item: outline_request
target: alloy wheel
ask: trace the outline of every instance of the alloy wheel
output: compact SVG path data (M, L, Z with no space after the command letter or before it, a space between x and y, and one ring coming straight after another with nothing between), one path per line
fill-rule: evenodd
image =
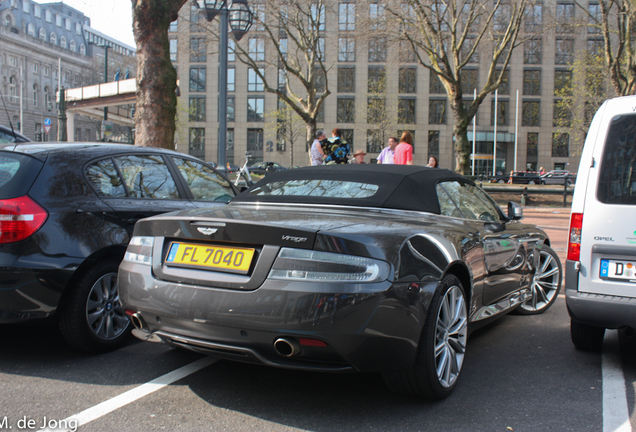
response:
M99 278L92 287L89 294L86 305L86 316L89 327L94 335L102 340L112 340L118 337L126 330L129 321L125 314L120 307L121 306L118 289L117 273L107 273Z
M536 313L540 313L549 307L555 299L560 289L561 273L561 268L557 260L558 258L547 250L541 250L538 264L531 286L531 298L519 306L524 312Z
M438 310L436 330L435 357L436 369L438 380L442 387L447 388L452 387L459 376L465 355L467 335L467 309L463 291L457 286L451 286L446 292Z

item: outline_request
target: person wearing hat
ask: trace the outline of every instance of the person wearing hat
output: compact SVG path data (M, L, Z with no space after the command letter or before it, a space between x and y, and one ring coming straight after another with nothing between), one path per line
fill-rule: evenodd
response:
M353 154L354 158L354 162L352 163L359 164L365 164L364 157L368 153L366 153L362 150L358 150Z

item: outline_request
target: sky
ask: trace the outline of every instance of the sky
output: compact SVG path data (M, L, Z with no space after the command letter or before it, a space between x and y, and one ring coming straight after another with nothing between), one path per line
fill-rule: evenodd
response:
M63 0L64 3L82 12L91 19L91 27L128 45L136 48L132 28L132 4L131 0ZM37 0L41 3L52 2L57 0Z

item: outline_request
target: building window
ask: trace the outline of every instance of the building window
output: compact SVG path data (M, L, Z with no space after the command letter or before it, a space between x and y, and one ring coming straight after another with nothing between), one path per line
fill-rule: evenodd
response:
M227 109L226 107L227 121L231 122L235 121L235 97L233 96L228 96L227 99Z
M540 101L522 101L522 126L540 126Z
M69 49L73 52L76 52L76 44L74 40L71 40L69 45Z
M446 124L446 99L429 99L429 124Z
M62 19L61 15L57 14L56 17L56 25L61 28L62 26Z
M264 90L264 86L262 78L258 75L264 73L264 69L259 68L258 73L250 68L248 71L248 91L252 92L257 91L261 92Z
M407 41L400 41L398 48L398 57L400 62L405 63L412 63L417 62L417 58L411 44Z
M317 94L324 93L326 90L326 86L325 73L323 69L319 67L316 67L315 70L314 76L315 90Z
M39 39L43 41L46 41L46 30L44 28L40 28L39 33Z
M338 61L343 62L355 62L355 38L339 38L338 41L339 46L338 53Z
M386 37L380 36L382 37L372 37L369 43L369 51L368 62L382 62L386 61L387 51L387 46Z
M575 15L575 4L569 2L567 3L557 3L556 8L556 29L557 33L572 33L574 29L573 23Z
M189 128L189 154L197 156L204 156L205 144L205 128Z
M366 153L380 153L383 149L383 135L381 129L368 129L367 132L367 138Z
M27 32L29 36L35 37L35 26L31 23L30 22L27 26Z
M250 58L254 61L265 61L265 42L263 38L250 38L248 45L248 54Z
M204 30L204 28L201 24L204 19L201 13L199 13L199 7L192 3L190 11L190 32L200 32Z
M84 44L81 44L80 46L80 50L79 50L81 55L86 55L86 49Z
M371 66L368 69L368 93L383 93L386 88L386 76L385 67Z
M399 78L398 89L399 93L416 93L417 69L413 67L403 67L399 69Z
M66 49L67 47L67 41L65 36L62 36L60 39L60 47Z
M428 155L431 156L438 156L439 154L439 150L440 132L438 131L429 131L428 136Z
M34 5L34 16L37 18L41 18L41 9L39 5L35 4Z
M509 126L509 100L497 100L497 125L502 126ZM495 102L494 97L491 101L491 125L494 125L495 111Z
M588 33L600 33L601 29L602 15L601 9L599 3L591 2L588 5Z
M477 49L471 55L470 52L474 48L476 41L476 37L467 37L462 45L460 55L462 61L467 58L470 53L469 63L479 63L479 54Z
M525 19L525 32L530 33L537 33L541 31L542 27L542 20L543 4L539 3L528 5L528 13Z
M260 161L256 160L259 156L258 153L260 153L260 157L262 161L263 143L263 129L247 129L247 151L257 153L253 156L255 156L255 161Z
M552 138L552 157L569 157L569 134L565 133L553 133Z
M398 98L398 124L416 124L416 98Z
M462 69L460 72L462 83L462 94L472 94L478 86L478 81L479 73L478 69Z
M524 42L524 64L541 64L542 58L542 39L538 38L534 38Z
M206 66L191 66L190 69L190 75L189 90L192 92L204 92L206 89Z
M553 104L553 127L571 127L572 113L568 107L562 104L560 100L556 99Z
M529 132L527 135L527 157L537 157L538 155L538 136L539 134L535 132Z
M37 83L34 83L33 86L33 106L36 107L39 105L39 88Z
M382 122L386 115L386 102L385 98L377 97L368 97L367 102L367 123L372 124L376 124Z
M355 10L355 3L339 3L339 30L346 31L355 30L356 17Z
M205 97L190 97L189 102L189 121L206 121L206 101Z
M170 55L170 59L173 63L177 61L177 46L178 42L177 39L170 39L169 42Z
M231 67L227 69L227 91L230 92L234 92L235 90L235 67Z
M50 10L46 9L45 12L45 18L46 22L52 23L52 12Z
M603 39L590 38L587 42L587 50L588 62L594 63L594 60L604 57L604 43Z
M540 85L541 81L540 76L542 71L538 70L524 70L523 93L525 95L540 95L541 93Z
M203 37L192 37L190 40L190 62L206 62L207 58L206 51L206 39Z
M558 96L568 96L572 95L572 71L568 70L555 70L554 87L554 94Z
M498 94L504 95L508 95L509 93L510 86L509 85L509 71L507 68L503 73L503 75L501 83L498 89ZM501 69L499 69L495 72L498 74L500 73Z
M33 63L32 65L32 69L34 74L39 74L39 64L37 63Z
M227 129L226 142L226 157L227 163L232 164L234 164L234 145L235 141L234 136L234 129Z
M370 30L375 31L386 31L386 5L377 3L371 3L369 6Z
M265 21L265 4L253 4L249 6L254 18L254 31L264 31L265 29L264 25Z
M337 100L337 117L336 121L339 123L355 123L355 99L351 97L343 98L345 97L339 97Z
M337 92L355 92L355 66L349 66L345 67L343 66L338 66L338 71Z
M311 7L311 17L312 27L316 28L320 31L325 31L325 6L323 3L322 5L312 4Z
M249 97L247 100L248 104L248 108L247 119L248 122L264 122L264 97Z
M228 59L227 57L228 62L233 62L236 60L235 47L235 42L232 38L228 38ZM285 45L284 43L285 49L287 45L286 42L286 38L285 40ZM281 41L281 50L282 48L282 39Z
M446 93L446 91L441 81L437 75L433 72L431 70L430 75L429 88L429 92L434 94L443 93L441 94Z
M555 45L555 64L562 65L567 65L572 64L574 56L574 40L570 38L556 38Z
M57 37L55 33L53 32L51 32L49 40L50 43L54 45L57 45Z

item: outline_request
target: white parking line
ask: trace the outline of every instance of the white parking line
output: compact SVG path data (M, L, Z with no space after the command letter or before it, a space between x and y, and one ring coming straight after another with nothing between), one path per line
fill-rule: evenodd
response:
M618 343L618 331L606 331L603 347L602 358L603 402L603 432L632 432L626 395L626 390L621 361L620 353Z
M112 398L72 416L58 422L62 428L58 429L43 429L38 432L67 432L71 430L77 430L77 428L141 398L177 381L212 364L219 360L211 357L205 357L166 374L119 395Z

